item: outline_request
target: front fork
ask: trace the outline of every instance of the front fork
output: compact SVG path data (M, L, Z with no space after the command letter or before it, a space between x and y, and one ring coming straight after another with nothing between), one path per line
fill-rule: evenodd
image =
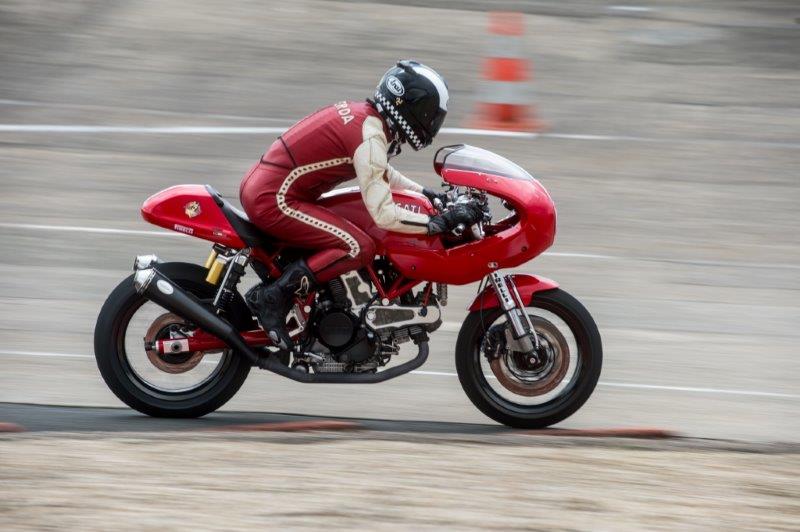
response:
M539 340L529 316L511 275L502 275L498 272L493 272L488 277L497 295L502 308L512 328L514 340L518 343L519 351L526 353L534 353L539 351Z

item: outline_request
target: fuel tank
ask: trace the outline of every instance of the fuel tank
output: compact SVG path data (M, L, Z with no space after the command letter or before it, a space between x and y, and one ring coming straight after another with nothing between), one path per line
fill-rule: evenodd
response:
M319 201L320 205L331 210L363 230L375 240L377 247L377 252L382 255L390 255L401 250L430 250L443 249L442 242L438 237L392 232L382 229L375 224L365 205L359 187L349 187L332 191L323 195ZM412 211L430 215L436 214L428 200L421 194L408 191L393 191L392 195L397 205Z

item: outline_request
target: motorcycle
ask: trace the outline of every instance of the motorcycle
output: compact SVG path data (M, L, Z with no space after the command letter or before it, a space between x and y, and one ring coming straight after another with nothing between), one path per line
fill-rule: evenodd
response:
M588 400L598 381L602 363L602 343L596 324L584 305L545 277L501 273L530 261L552 245L556 228L556 209L550 196L538 180L516 164L492 152L463 144L441 148L434 157L434 169L446 186L446 201L433 206L424 195L408 191L393 192L395 202L405 208L432 215L454 203L475 202L485 211L484 219L471 227L460 226L449 233L435 236L389 232L377 227L367 211L357 188L334 190L320 197L320 204L356 224L375 240L378 252L371 266L343 275L314 290L297 293L286 323L296 346L286 351L273 346L245 303L238 286L249 269L264 283L278 278L283 267L303 256L303 250L292 248L290 234L282 242L263 233L209 185L178 185L148 197L140 210L146 222L212 242L212 249L205 265L182 262L164 262L154 255L137 256L133 273L114 289L100 311L94 335L95 355L100 372L110 389L127 405L145 414L163 417L198 417L218 409L236 393L254 366L303 383L378 383L419 369L429 355L429 336L442 325L442 307L447 304L448 286L480 282L478 292L461 327L455 349L456 370L464 392L478 409L496 421L516 428L543 428L568 418ZM397 364L402 344L416 347L416 356ZM493 222L492 205L499 201L507 215Z

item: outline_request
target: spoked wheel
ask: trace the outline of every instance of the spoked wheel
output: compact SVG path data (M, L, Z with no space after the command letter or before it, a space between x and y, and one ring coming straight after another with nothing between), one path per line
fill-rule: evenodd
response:
M131 316L126 329L123 348L125 357L124 366L130 378L145 389L165 394L200 389L206 383L214 379L223 368L233 353L229 350L212 352L202 351L187 353L159 353L154 344L159 340L171 340L187 338L193 334L194 328L186 320L172 313L165 313L163 308L146 300Z
M503 312L497 308L470 313L462 326L457 343L456 365L461 385L474 405L489 417L501 423L518 428L542 428L560 422L574 413L586 402L596 386L602 367L602 347L599 332L590 314L577 300L562 290L556 289L536 293L527 309L539 341L539 349L534 353L525 353L513 350L515 345Z
M193 328L181 317L171 313L136 293L130 276L111 293L101 311L95 330L95 355L100 372L110 389L127 405L148 415L162 417L198 417L216 410L231 398L242 385L250 370L250 364L243 356L229 349L211 352L177 353L159 353L152 347L156 340L183 338L192 334ZM158 266L160 270L174 282L200 299L212 299L216 288L205 282L205 270L197 265L181 263L169 263ZM240 297L232 303L229 315L232 322L241 329L249 328L253 319Z

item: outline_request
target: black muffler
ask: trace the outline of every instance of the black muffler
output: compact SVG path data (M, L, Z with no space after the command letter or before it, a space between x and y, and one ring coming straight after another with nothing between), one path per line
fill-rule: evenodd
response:
M137 293L144 296L163 307L167 310L191 321L202 329L224 341L227 345L243 354L254 364L258 364L260 357L243 339L236 329L229 323L204 306L195 296L181 288L153 267L137 270L134 275L134 285Z
M235 327L203 305L195 296L179 287L153 266L135 271L134 284L137 293L146 297L169 311L189 320L207 332L219 338L230 347L248 358L252 364L299 382L310 383L376 383L385 381L409 372L419 367L427 360L429 349L426 336L417 339L419 350L415 358L397 366L375 373L309 373L288 367L279 361L274 354L260 354L246 343Z

